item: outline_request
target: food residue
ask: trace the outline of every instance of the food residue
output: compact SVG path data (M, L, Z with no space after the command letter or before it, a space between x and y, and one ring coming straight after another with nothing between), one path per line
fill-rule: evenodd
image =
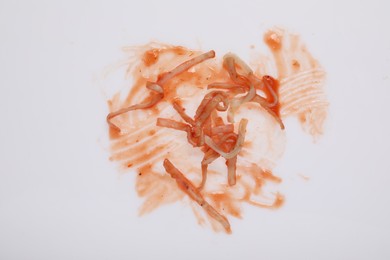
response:
M215 230L232 231L228 216L240 218L242 214L242 204L246 203L259 207L271 209L279 208L284 203L284 196L273 188L283 180L272 172L276 162L283 154L285 142L285 131L284 118L291 116L296 117L308 133L315 137L321 135L328 105L323 88L325 72L308 51L299 36L278 28L267 31L263 38L272 55L272 59L262 56L248 63L234 53L226 53L221 57L213 50L204 52L166 44L151 43L143 46L126 49L130 57L126 74L132 78L132 85L127 89L116 93L108 102L110 112L107 116L111 146L111 160L119 162L122 167L136 172L136 189L139 196L146 198L139 212L144 215L164 204L185 200L189 202L200 224L210 223Z

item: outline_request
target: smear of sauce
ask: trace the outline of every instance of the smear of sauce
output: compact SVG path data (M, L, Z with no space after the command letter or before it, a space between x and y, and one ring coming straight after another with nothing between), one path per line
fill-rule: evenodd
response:
M229 217L242 218L242 204L246 203L258 207L270 209L280 208L284 201L284 196L277 191L277 184L283 180L275 175L272 170L283 153L285 146L285 130L282 122L284 118L291 116L298 118L306 131L316 138L322 133L328 105L323 88L326 73L308 51L299 36L277 28L265 32L264 39L272 55L272 59L265 59L252 62L253 73L244 78L251 78L250 82L261 82L255 91L269 104L273 104L268 109L256 103L250 102L243 103L234 113L234 122L228 123L228 113L223 111L215 112L224 122L218 129L218 118L208 121L214 128L215 135L209 134L215 142L228 135L217 131L228 131L234 138L232 145L227 144L221 149L228 153L237 141L237 130L243 120L247 120L245 140L235 160L226 159L221 156L208 165L207 180L203 180L201 163L206 149L212 149L204 144L197 146L189 142L188 133L167 127L158 126L157 122L162 118L181 123L175 127L186 127L183 118L173 104L178 103L183 110L181 112L190 118L195 118L200 105L207 94L215 90L207 88L212 84L226 82L234 86L240 79L232 80L232 76L226 68L226 58L210 57L169 79L165 80L177 66L202 55L201 51L188 49L184 47L153 43L140 47L128 49L130 58L126 75L134 80L130 89L116 93L108 102L110 114L143 102L156 103L147 108L132 110L110 118L111 160L117 161L122 168L137 173L136 182L136 191L144 200L139 214L148 213L165 204L185 200L191 205L199 224L210 224L213 230L231 232ZM227 167L230 163L235 172L234 179L227 179ZM237 71L243 71L245 66L236 60ZM269 88L263 87L268 84Z

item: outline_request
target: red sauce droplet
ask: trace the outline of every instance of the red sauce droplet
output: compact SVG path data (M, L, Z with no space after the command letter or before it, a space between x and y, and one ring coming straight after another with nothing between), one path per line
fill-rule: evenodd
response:
M265 34L264 39L265 42L272 50L277 51L281 50L282 46L282 36L273 31L270 31Z
M157 49L153 49L148 51L147 50L144 54L143 59L144 64L148 67L156 63L159 57L160 52L161 51Z

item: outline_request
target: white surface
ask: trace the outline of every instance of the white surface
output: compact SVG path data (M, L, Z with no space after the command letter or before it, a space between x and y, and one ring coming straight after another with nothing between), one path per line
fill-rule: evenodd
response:
M388 160L390 152L389 123L390 99L390 42L388 4L384 1L321 1L239 1L214 4L210 1L157 1L126 1L1 1L0 6L0 110L1 116L0 143L0 259L282 259L390 259L390 176ZM141 200L136 197L131 176L119 177L114 164L109 162L106 149L105 98L96 80L106 66L123 58L120 48L126 45L142 44L152 39L170 43L217 50L220 55L227 50L248 56L250 44L261 46L262 32L272 25L281 25L301 34L309 49L328 71L327 91L331 104L325 136L314 146L293 120L287 121L288 137L287 151L277 171L287 180L281 188L287 199L286 205L276 212L246 207L243 220L232 220L233 235L218 234L198 226L189 208L182 204L164 207L140 219L136 213ZM311 181L304 181L297 174L309 175Z

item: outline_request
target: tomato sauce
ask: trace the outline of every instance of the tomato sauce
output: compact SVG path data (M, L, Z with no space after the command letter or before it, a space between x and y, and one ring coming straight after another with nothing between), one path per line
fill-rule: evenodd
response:
M149 108L130 111L109 119L117 128L109 127L109 136L111 140L111 160L119 163L123 169L131 169L137 173L136 189L139 196L146 199L140 210L141 214L150 212L162 205L184 199L190 203L200 223L209 222L215 230L224 230L229 233L226 222L229 216L240 218L242 214L242 204L245 203L262 208L275 209L281 207L285 197L278 192L265 194L265 188L270 183L278 184L283 180L273 173L271 164L266 162L277 160L283 153L284 145L276 139L285 134L278 122L289 116L296 116L312 136L321 135L328 104L322 88L325 75L319 64L310 54L297 35L290 34L280 29L273 29L264 34L264 41L272 54L275 71L263 74L255 73L260 69L254 68L253 78L245 74L242 67L237 66L238 79L231 78L219 57L208 58L164 82L166 77L179 66L201 55L201 51L191 50L184 47L161 44L146 45L135 53L135 61L128 69L128 76L133 77L133 84L123 100L116 94L108 103L110 114L129 106L149 101L160 94L145 87L148 81L159 85L159 81L163 90L162 99ZM211 140L220 146L223 153L228 153L234 149L241 133L237 132L239 120L228 123L227 113L248 119L248 125L241 151L228 163L216 150L217 158L208 164L207 180L203 180L201 161L211 148L203 143L201 137L196 137L196 127L185 121L173 107L173 103L177 102L187 116L196 122L196 115L203 98L212 91L221 91L230 95L229 107L244 100L249 103L225 112L223 102L216 102L214 110L201 127L206 135L212 135L214 127L220 127ZM187 124L189 131L181 131L156 125L157 118L165 118ZM161 165L164 160L169 160L181 173L185 181L172 178ZM240 96L229 89L208 89L209 85L216 82L227 88L234 88L238 84L242 84ZM260 96L260 103L251 104L250 87L252 83L256 86L256 94ZM234 163L234 182L228 183L226 166ZM206 107L214 102L212 98L205 103ZM225 138L231 130L231 138ZM220 130L225 126L226 133Z

